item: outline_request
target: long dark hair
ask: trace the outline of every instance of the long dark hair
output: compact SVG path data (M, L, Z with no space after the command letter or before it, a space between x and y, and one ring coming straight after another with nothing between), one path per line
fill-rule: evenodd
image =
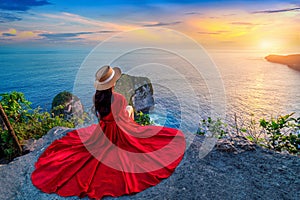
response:
M113 99L112 98L112 88L108 88L110 89L99 91L97 90L94 97L94 101L95 111L96 115L99 119L104 117L108 115L111 111L111 103Z

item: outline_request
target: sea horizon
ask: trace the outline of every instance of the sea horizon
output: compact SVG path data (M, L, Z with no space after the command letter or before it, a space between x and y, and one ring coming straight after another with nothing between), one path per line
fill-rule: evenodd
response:
M268 118L293 112L300 115L300 95L296 92L299 85L300 72L291 69L286 66L274 63L267 62L263 57L267 55L260 51L246 50L238 50L210 49L205 51L213 62L214 62L224 84L226 111L227 121L233 120L233 114L235 113L244 118L248 118L253 114L259 118L264 117ZM40 107L49 111L51 108L52 99L59 93L63 91L68 91L73 93L79 97L87 110L91 108L92 103L91 99L94 91L91 81L90 87L83 92L78 91L75 81L78 76L79 69L86 58L94 48L86 47L72 48L67 47L62 49L52 47L40 49L35 47L33 48L0 49L1 74L0 77L4 81L4 85L0 85L0 93L16 91L24 93L26 98L31 102L33 108ZM211 100L209 94L209 90L198 93L204 97L199 97L200 113L201 117L210 117L210 106L208 105ZM159 90L154 88L154 96L156 100L156 108L172 108L172 101L169 99L162 102L163 96ZM134 65L137 61L129 55L126 62L123 65ZM151 58L156 59L160 56L160 52L152 52ZM137 54L147 54L147 52L135 52ZM199 88L206 88L204 81L201 87ZM107 63L99 63L99 67ZM157 117L154 109L153 117ZM118 66L122 68L122 62ZM89 81L94 80L91 76ZM172 60L169 62L172 67ZM282 75L277 78L277 74ZM195 89L198 87L196 83Z

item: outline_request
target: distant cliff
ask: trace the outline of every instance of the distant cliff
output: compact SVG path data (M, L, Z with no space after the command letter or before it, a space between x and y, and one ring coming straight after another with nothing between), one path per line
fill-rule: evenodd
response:
M266 60L270 62L282 64L287 65L289 67L300 71L300 54L295 54L291 55L284 56L278 55L269 55L265 57Z

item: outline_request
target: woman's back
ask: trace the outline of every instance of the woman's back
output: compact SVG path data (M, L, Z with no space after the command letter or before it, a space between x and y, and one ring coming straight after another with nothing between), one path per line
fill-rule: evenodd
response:
M99 123L72 131L60 139L53 142L43 153L39 158L35 165L36 169L32 174L31 178L34 185L41 190L47 193L56 193L62 196L74 196L94 198L98 199L104 196L112 196L116 197L126 194L133 194L141 191L151 186L158 184L161 180L170 176L183 157L185 149L185 141L184 134L179 130L171 128L159 126L141 126L133 121L126 110L127 103L125 98L120 94L113 92L111 94L111 102L106 101L110 106L109 112L101 110L103 105L95 105L96 109L99 113ZM106 81L109 79L114 80L115 75L110 68L111 75L107 75L107 80L100 81L96 88L106 90L108 86L112 86L113 84ZM95 103L101 102L101 95L95 97Z

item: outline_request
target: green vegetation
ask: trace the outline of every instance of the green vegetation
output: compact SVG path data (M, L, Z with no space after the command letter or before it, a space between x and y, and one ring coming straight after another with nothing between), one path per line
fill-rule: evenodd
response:
M65 120L62 115L60 116L55 116L51 113L43 111L41 108L31 109L31 102L25 99L24 94L19 92L12 92L8 93L0 94L0 102L21 144L26 140L31 139L29 138L37 139L41 137L45 134L52 128L58 126L70 127L70 128L74 127L74 121L70 120ZM17 154L17 150L12 137L5 128L0 130L0 158L4 157L9 160L13 159ZM60 106L56 107L60 109Z
M213 137L221 138L225 136L232 136L237 135L242 136L255 143L266 148L274 150L280 152L287 152L291 154L300 155L300 118L293 118L294 113L292 113L287 115L274 118L273 117L269 120L263 119L265 118L259 120L259 123L254 120L252 115L250 122L246 125L238 125L237 118L235 115L235 125L229 126L220 120L221 119L214 120L210 118L200 121L198 130L196 134L202 135L215 136Z
M284 116L280 116L276 118L272 118L268 121L264 119L260 120L260 125L266 133L268 135L268 139L265 141L266 145L267 148L276 150L277 151L287 151L290 153L295 154L299 154L300 156L300 117L296 119L291 116L295 113L293 113Z
M55 105L52 105L53 109L52 108L51 113L44 111L39 107L35 109L30 108L31 103L25 97L23 93L19 92L12 92L8 93L0 94L0 102L8 118L21 145L23 145L24 141L30 139L38 139L47 133L48 131L54 127L60 126L72 128L79 124L83 124L87 118L86 112L83 114L83 118L81 119L74 117L70 119L66 119L62 112L64 107L63 103L70 100L73 97L71 93L67 92L61 93L60 98L55 100ZM5 127L0 117L0 126L4 127L0 128L0 158L5 158L10 161L18 155L18 151L17 147L14 142L13 138ZM150 125L154 123L150 119L149 114L145 114L141 112L136 113L135 121L142 125Z
M210 117L206 118L208 119L204 119L200 121L199 126L197 132L197 134L201 135L212 136L213 136L220 139L227 135L228 135L228 126L226 123L222 122L222 120L218 118L217 120L214 120Z
M154 123L150 118L149 114L146 114L140 111L140 112L135 113L135 120L134 118L135 122L136 122L141 125L144 126L149 125L153 125Z

